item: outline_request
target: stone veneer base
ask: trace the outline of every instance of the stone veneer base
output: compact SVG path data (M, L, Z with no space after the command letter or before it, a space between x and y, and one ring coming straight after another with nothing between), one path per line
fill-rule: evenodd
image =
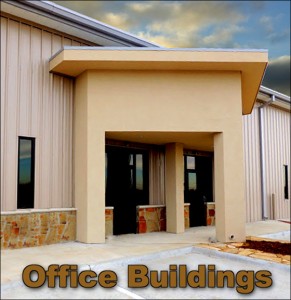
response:
M137 206L137 227L136 232L139 233L144 233L155 232L166 231L166 206L164 205L145 205L141 206ZM189 228L190 221L189 218L189 204L185 203L184 208L184 214L185 228Z
M206 205L206 214L207 226L214 226L215 224L215 202L207 202Z
M28 210L8 212L1 212L1 249L12 249L46 245L76 240L76 209L57 209L37 210Z
M76 209L73 208L69 209L38 209L14 211L5 212L1 212L1 249L12 249L46 245L76 240ZM160 231L166 231L166 209L165 205L146 205L137 207L137 233L142 233ZM106 229L106 236L113 235L113 217L114 207L106 207L105 211ZM207 225L211 226L215 225L215 202L207 203ZM189 218L189 205L185 203L184 211L185 228L189 228L190 221Z
M106 207L105 210L105 237L113 235L113 223L114 207Z

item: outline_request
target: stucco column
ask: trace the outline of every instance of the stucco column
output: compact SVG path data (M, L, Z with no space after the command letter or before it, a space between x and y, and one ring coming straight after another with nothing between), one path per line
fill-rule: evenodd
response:
M166 144L166 160L165 173L166 207L167 232L176 233L180 233L184 232L184 198L183 194L184 188L184 182L183 178L184 174L183 165L183 145L176 143Z
M241 130L234 130L227 133L219 133L214 135L214 175L215 195L216 225L216 237L218 241L223 242L238 241L240 242L245 241L245 212L244 189L244 177L243 156L242 133L240 134Z
M74 114L74 190L75 206L77 209L77 240L86 243L105 243L105 132L99 129L96 113L92 107L94 100L88 91L88 79L86 73L76 79L76 88Z

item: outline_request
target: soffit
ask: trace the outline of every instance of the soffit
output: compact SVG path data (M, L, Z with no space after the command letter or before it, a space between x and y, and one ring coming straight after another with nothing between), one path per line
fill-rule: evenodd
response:
M190 149L204 151L214 151L213 134L215 133L209 132L106 132L106 138L110 139L136 143L152 144L157 145L165 145L169 143L181 143L185 149Z

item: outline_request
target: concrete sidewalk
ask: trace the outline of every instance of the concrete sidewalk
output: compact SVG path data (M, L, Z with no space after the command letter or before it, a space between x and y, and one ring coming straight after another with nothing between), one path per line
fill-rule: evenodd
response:
M82 268L101 265L106 267L106 264L112 265L114 262L126 264L132 261L137 261L158 259L183 255L191 252L192 246L198 243L208 243L210 239L215 239L215 227L198 227L188 229L184 234L174 234L163 232L150 233L137 235L133 234L109 237L104 244L84 244L76 242L71 242L38 247L1 251L1 288L5 293L22 282L21 278L23 269L30 264L38 264L45 268L52 264L76 264ZM263 221L259 222L246 224L246 231L248 236L257 236L275 234L281 232L290 230L290 224L276 221ZM124 293L119 294L118 289L109 294L113 298L124 298ZM230 255L229 264L229 269L231 270L231 261L234 257ZM129 298L132 298L129 291Z

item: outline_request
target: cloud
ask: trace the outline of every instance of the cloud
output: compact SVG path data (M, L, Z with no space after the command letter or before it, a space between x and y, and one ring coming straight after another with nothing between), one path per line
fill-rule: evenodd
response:
M152 4L148 2L143 2L145 3L130 3L126 5L130 8L131 8L131 10L136 12L139 13L143 13L147 11L152 9Z
M285 42L289 40L289 43L287 44L290 44L290 29L288 29L281 32L274 32L268 36L266 37L271 41L269 42L274 43Z
M102 19L103 19L102 21L115 27L125 30L130 30L131 26L132 28L132 23L127 14L119 14L110 12L105 14L104 15Z
M274 32L273 19L271 17L267 16L262 16L259 20L259 22L263 27L268 34L269 32L269 34Z
M268 40L272 43L279 43L283 41L285 41L289 39L289 44L290 42L290 26L282 31L280 31L276 30L275 25L277 25L281 23L284 16L282 13L274 16L268 16L264 15L259 19L259 23L262 27L263 32L265 32L265 36L266 40Z
M267 68L264 79L262 84L265 86L282 93L290 96L290 56L281 56L281 57L271 60Z
M93 18L94 18L99 15L99 13L103 11L104 7L104 1L88 1L85 0L81 1L52 1L59 5L63 6L80 13L84 14Z
M232 36L243 29L236 24L245 20L245 16L237 11L236 7L233 3L225 2L206 2L195 1L185 2L183 1L179 2L176 1L172 2L155 2L140 4L138 6L134 3L130 3L126 6L131 14L138 15L138 19L146 24L145 29L136 33L140 36L156 42L159 41L163 46L172 47L203 47L210 46L214 47L226 45L234 37ZM226 25L229 23L233 24L230 26ZM206 31L206 38L203 37Z
M203 44L203 46L208 47L234 47L233 36L237 33L245 31L246 30L242 27L235 25L231 25L227 27L217 27L211 35L206 36L202 38Z
M227 46L231 47L234 35L242 31L243 27L239 24L247 19L245 15L239 11L240 4L235 2L223 1L54 1L56 3L73 9L97 19L110 25L130 32L141 37L160 44L167 47L222 47Z
M265 5L266 5L265 1L249 1L249 3L251 7L251 9L262 11L260 10L264 9Z
M140 37L165 47L184 48L267 48L277 56L290 52L290 15L284 10L277 14L278 10L271 11L267 1L86 1L53 1L59 4L65 6L110 25L129 32ZM275 90L290 95L290 56L282 56L270 61L263 84ZM284 2L278 1L278 8ZM289 25L285 25L289 17Z

